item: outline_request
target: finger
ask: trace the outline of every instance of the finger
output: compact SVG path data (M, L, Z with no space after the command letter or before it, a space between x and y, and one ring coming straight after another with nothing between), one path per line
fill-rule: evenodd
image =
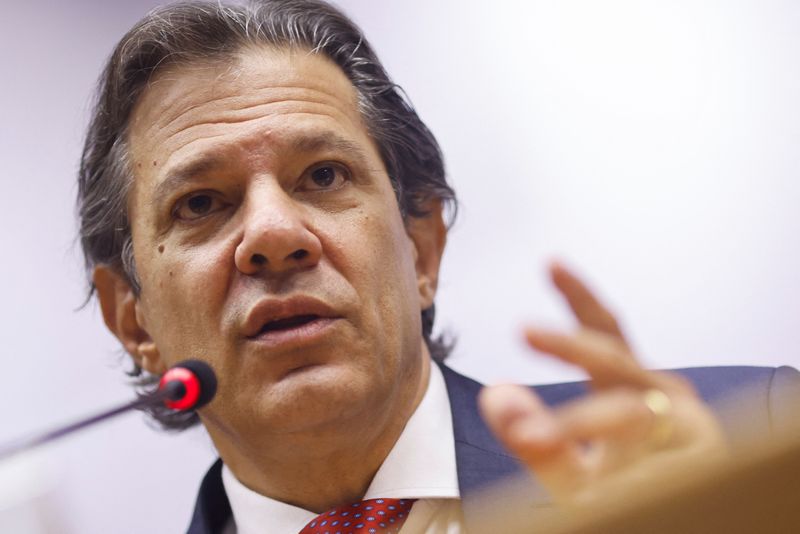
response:
M598 387L605 387L619 385L641 388L657 387L652 374L643 369L622 341L615 337L592 330L582 329L573 334L565 334L539 328L529 327L525 329L526 339L530 346L544 353L549 354L563 361L583 368Z
M527 466L554 497L567 496L583 485L589 472L582 451L576 442L565 438L564 434L552 412L529 388L513 385L499 385L484 388L479 397L479 406L483 417L494 434L504 446Z
M598 452L595 456L594 476L604 476L633 465L657 450L662 450L671 446L674 426L671 414L656 414L644 400L645 392L628 388L614 388L601 391L569 403L559 408L556 416L566 437L581 442L595 444L594 449Z
M579 441L601 440L616 443L647 442L656 423L657 416L647 405L642 391L630 388L615 388L611 390L601 391L561 406L556 413L556 417L566 438Z
M651 460L655 452L683 450L689 453L693 450L725 450L724 434L710 410L699 399L679 394L668 396L661 390L638 391L633 389L616 388L611 390L604 390L560 406L555 414L565 438L580 442L600 444L593 466L597 477L630 465L646 457ZM666 404L661 403L660 398L666 398Z
M596 387L629 386L641 389L656 388L670 394L697 397L696 391L689 381L681 376L671 372L647 370L642 367L625 343L616 337L591 330L582 329L573 334L566 334L535 327L526 327L524 331L527 342L532 348L584 369Z
M490 428L512 452L527 454L532 450L538 455L558 454L564 446L563 435L551 412L532 391L522 386L512 385L499 385L484 388L480 393L479 406L482 414Z
M602 304L588 287L573 273L558 262L553 262L550 266L550 273L553 283L566 300L568 304L582 326L600 331L623 340L625 339L618 322L613 314Z

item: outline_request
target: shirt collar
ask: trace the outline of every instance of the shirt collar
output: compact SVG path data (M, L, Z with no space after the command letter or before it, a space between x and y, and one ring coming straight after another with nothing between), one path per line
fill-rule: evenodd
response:
M392 449L376 474L363 499L382 498L458 498L459 494L451 411L444 379L438 366L432 364L429 383L425 395ZM318 514L261 495L249 489L239 482L227 466L223 466L222 475L223 483L230 502L238 534L251 534L265 532L265 525L270 525L269 532L298 532Z
M443 376L438 366L431 363L430 379L426 393L404 430L375 476L363 499L382 498L430 498L434 497L459 498L455 450L450 404Z

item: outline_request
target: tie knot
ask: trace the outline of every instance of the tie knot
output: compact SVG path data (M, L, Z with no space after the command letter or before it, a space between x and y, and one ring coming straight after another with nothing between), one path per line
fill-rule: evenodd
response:
M304 527L299 534L393 534L398 532L408 515L415 499L370 499L356 503L340 506L329 511L322 513Z

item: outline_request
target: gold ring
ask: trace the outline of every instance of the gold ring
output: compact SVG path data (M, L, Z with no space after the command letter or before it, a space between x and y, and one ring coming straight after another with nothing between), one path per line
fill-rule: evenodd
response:
M650 433L650 439L653 445L657 448L663 446L668 443L672 435L674 428L672 416L673 406L671 399L662 391L658 389L652 388L645 391L643 395L643 401L654 417L653 424Z

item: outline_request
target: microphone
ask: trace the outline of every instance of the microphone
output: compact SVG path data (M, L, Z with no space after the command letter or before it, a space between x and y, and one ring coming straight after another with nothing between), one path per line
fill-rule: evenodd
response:
M210 402L216 394L217 384L216 376L212 368L205 362L198 360L186 360L177 364L164 373L159 383L159 388L157 392L164 391L166 398L162 400L169 408L182 411L200 408Z
M184 411L197 409L209 403L216 394L217 380L213 369L206 363L199 360L185 360L168 369L160 379L158 388L155 392L141 396L136 400L76 422L35 436L0 446L0 460L45 444L128 411L162 403L173 410Z

